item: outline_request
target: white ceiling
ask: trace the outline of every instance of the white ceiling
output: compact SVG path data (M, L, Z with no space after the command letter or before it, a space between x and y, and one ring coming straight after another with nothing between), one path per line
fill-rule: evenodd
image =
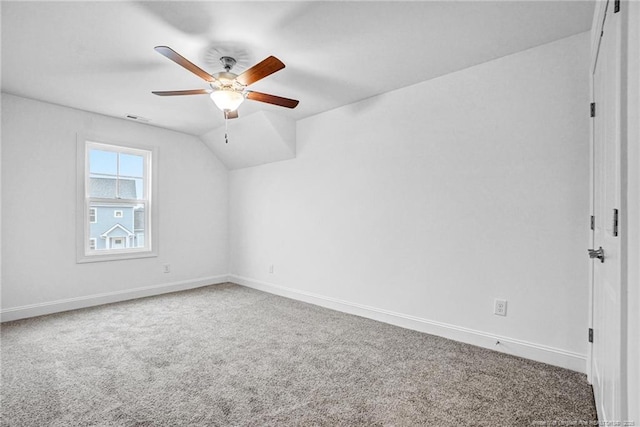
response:
M247 100L239 109L240 118L257 111L281 114L296 120L395 89L407 86L509 54L588 30L591 25L594 2L566 1L488 1L296 2L181 2L48 2L2 1L2 91L9 93L117 117L133 114L150 119L150 124L200 136L223 123L222 115L207 96L157 97L150 91L207 88L205 82L154 51L155 45L167 45L211 73L222 69L204 56L211 45L223 52L236 52L244 69L271 55L278 56L288 67L252 85L251 89L301 100L295 111Z

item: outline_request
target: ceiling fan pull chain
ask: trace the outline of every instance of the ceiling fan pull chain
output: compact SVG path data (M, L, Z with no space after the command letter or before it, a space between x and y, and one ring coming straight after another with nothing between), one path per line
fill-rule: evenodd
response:
M225 144L229 143L228 142L228 111L225 110L224 112L225 122Z

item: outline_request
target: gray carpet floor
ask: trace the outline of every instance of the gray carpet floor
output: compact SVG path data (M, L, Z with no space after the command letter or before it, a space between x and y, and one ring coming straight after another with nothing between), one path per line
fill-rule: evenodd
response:
M596 419L591 390L582 374L295 301L232 284L222 284L187 291L6 323L1 326L2 361L1 412L3 426L390 426L512 426L547 425L583 425Z

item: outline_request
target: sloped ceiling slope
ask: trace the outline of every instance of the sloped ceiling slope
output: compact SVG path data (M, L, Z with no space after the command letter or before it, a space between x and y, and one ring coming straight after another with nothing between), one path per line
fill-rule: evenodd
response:
M230 120L227 127L221 126L199 137L230 170L295 158L295 133L296 125L293 119L273 113L264 111L259 111L244 117L243 120ZM226 133L229 138L224 138Z

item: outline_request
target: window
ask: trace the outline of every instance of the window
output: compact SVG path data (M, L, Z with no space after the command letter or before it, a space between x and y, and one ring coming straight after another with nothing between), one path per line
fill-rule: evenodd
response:
M154 187L154 150L137 147L101 143L79 138L78 143L78 236L78 242L83 241L78 246L78 262L100 261L155 256L156 230L153 230L155 206Z

